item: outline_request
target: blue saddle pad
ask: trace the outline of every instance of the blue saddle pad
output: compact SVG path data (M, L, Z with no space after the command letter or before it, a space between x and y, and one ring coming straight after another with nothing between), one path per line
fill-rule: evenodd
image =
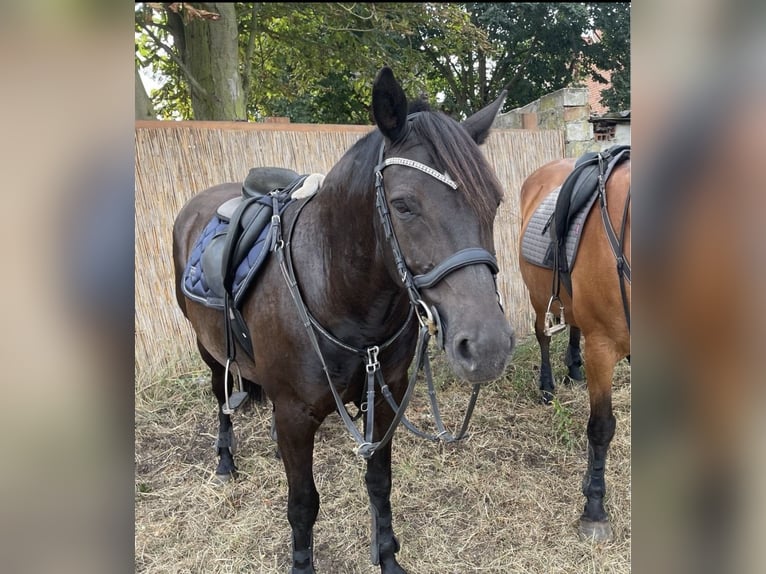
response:
M224 299L222 293L216 293L203 272L202 259L206 249L211 245L213 239L225 234L229 226L229 222L215 215L206 226L195 243L190 255L183 275L182 286L183 293L189 298L211 308L224 309ZM232 286L232 293L235 303L239 302L267 257L271 247L270 234L273 228L268 224L262 231L245 258L237 265Z

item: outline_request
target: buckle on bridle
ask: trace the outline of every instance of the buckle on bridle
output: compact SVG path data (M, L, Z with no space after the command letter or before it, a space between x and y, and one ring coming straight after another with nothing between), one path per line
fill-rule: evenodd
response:
M367 358L366 369L367 373L373 373L380 368L380 364L378 360L379 348L378 346L374 346L367 349Z

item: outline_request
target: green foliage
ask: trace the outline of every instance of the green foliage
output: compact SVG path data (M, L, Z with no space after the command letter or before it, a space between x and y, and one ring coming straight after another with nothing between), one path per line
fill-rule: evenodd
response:
M589 4L591 15L595 29L602 31L600 42L588 46L585 55L587 60L594 68L611 72L611 87L602 91L602 102L611 112L630 110L630 73L631 69L630 50L631 37L630 32L630 3ZM604 80L598 73L592 73L593 78L599 81Z
M144 482L138 482L136 485L136 492L139 494L145 494L153 492L153 488L151 484Z
M508 89L510 94L505 109L515 108L530 102L545 94L569 85L578 77L578 56L584 44L581 34L589 28L587 4L513 3L492 4L478 3L471 5L472 16L483 27L490 31L490 37L499 54L488 82L500 89Z
M169 13L165 10L155 10L144 4L137 4L135 13L136 19L136 66L150 70L153 77L166 79L159 88L150 90L148 95L160 119L190 119L192 115L190 90L188 83L180 80L183 74L176 60L168 56L175 46L169 18Z
M495 99L503 88L510 90L504 111L523 105L549 92L581 82L595 67L611 72L614 86L603 95L610 109L627 109L630 101L630 4L548 3L235 3L239 46L239 62L248 119L253 122L268 116L289 116L293 122L346 123L370 123L371 78L383 64L391 65L410 97L423 93L435 95L437 107L461 119ZM205 85L206 77L192 78L186 56L184 29L200 19L207 26L218 26L220 21L206 18L200 9L213 10L213 4L182 3L183 9L177 13L179 4L136 3L136 65L165 81L149 95L161 118L195 119L190 100L194 82L210 93L220 93ZM583 40L582 33L595 27L603 31L601 43L590 45Z
M552 403L552 412L553 426L556 438L562 445L571 450L575 445L575 438L574 433L576 427L571 410L560 402L558 398L554 396Z
M471 3L466 5L473 23L487 34L490 48L450 50L443 46L433 45L431 37L423 35L423 44L434 66L431 75L433 82L441 82L447 94L444 106L454 113L464 116L492 101L503 88L509 92L504 111L524 105L548 93L562 88L581 84L596 68L618 74L619 89L609 90L608 103L618 105L629 104L630 57L629 4L551 3ZM598 44L589 44L584 35L595 27L600 30L602 39Z

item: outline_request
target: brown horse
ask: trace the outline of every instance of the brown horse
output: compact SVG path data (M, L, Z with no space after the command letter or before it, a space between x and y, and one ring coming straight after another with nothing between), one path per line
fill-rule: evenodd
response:
M513 332L498 301L492 227L503 190L480 149L505 96L460 123L418 101L411 107L389 67L381 69L373 85L372 112L378 128L352 146L326 176L318 192L289 204L271 220L273 254L267 259L256 282L237 310L247 324L252 357L238 338L236 360L243 380L261 387L273 405L278 446L288 479L288 517L292 530L292 574L313 574L313 528L320 504L312 469L314 435L325 418L336 411L346 423L368 465L365 477L372 518L372 560L384 574L404 574L394 555L400 547L392 529L391 492L391 436L401 418L415 378L407 370L414 356L413 374L422 366L430 332L436 331L455 374L472 384L491 381L503 373L514 344ZM194 328L202 357L211 369L213 389L219 404L218 474L231 474L236 470L231 452L230 387L226 372L231 360L231 341L222 312L184 295L187 260L222 203L241 194L242 183L218 185L193 197L180 211L174 226L174 255L178 303ZM362 407L363 432L358 432L344 406L350 402Z
M590 415L587 430L589 444L588 455L588 468L583 484L583 492L587 500L580 522L580 535L604 540L612 534L603 502L606 489L604 475L606 455L615 430L615 419L612 412L612 379L616 363L630 354L629 312L630 298L630 283L623 280L624 296L616 256L607 237L600 207L594 203L584 220L575 261L570 270L571 285L557 289L553 270L542 265L530 263L524 255L520 256L520 268L536 315L535 332L541 351L540 385L544 402L548 402L553 396L553 383L549 355L551 315L546 326L546 313L559 318L563 304L565 322L554 325L554 330L570 325L570 340L567 356L571 378L577 378L580 332L584 338L585 371L590 401ZM543 165L526 179L521 188L522 239L538 206L555 190L561 187L575 168L575 159L562 159ZM629 266L630 254L630 159L615 166L605 184L606 212L618 238L622 237L624 256Z

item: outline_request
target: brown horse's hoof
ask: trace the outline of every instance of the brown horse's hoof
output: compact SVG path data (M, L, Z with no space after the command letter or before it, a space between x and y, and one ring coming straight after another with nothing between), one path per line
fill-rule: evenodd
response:
M578 530L579 536L582 541L590 541L603 542L611 540L613 534L611 526L608 521L596 522L584 520L580 520Z

